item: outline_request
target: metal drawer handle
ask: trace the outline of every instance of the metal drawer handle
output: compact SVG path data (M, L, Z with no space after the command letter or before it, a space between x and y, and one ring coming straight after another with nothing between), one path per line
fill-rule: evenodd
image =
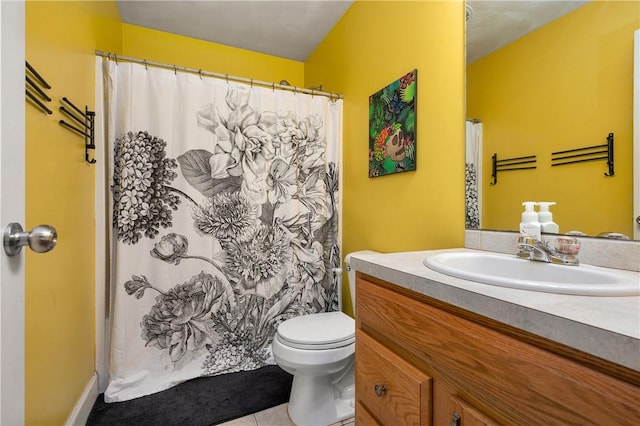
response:
M375 393L377 397L381 397L383 395L387 392L387 389L385 385L383 384L381 385L375 385L374 388Z
M450 426L460 426L461 422L461 418L459 414L458 413L454 411L452 414L450 424Z

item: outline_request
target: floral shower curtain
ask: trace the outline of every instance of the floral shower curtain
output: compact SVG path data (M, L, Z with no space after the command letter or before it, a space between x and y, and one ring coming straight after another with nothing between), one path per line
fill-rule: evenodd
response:
M110 302L111 327L109 371L110 378L104 399L109 402L122 401L157 392L191 378L254 369L273 363L270 344L279 323L294 316L338 309L337 293L340 280L338 185L343 101L238 83L98 57L103 73L105 142L109 144L109 177L112 211Z
M466 184L465 188L466 210L466 229L478 229L481 227L482 183L482 123L471 120L466 120Z

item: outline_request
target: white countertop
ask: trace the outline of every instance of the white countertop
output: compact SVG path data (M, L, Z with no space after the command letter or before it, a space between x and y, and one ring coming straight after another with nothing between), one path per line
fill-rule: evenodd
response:
M353 254L351 260L351 267L361 272L390 282L399 286L484 316L630 368L640 372L640 297L603 297L567 295L514 289L478 283L453 277L431 270L422 263L428 255L446 252L451 250L424 251L383 254ZM639 280L640 273L620 270L614 270ZM473 252L474 249L452 249Z

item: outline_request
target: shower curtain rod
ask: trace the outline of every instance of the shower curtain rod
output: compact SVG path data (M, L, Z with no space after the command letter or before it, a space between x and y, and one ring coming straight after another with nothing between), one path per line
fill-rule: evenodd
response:
M131 62L159 68L171 69L171 70L191 73L203 76L220 78L229 81L241 82L253 85L258 85L275 89L287 90L295 92L299 92L307 94L323 96L333 99L343 99L343 95L335 93L297 87L293 86L274 83L225 74L206 71L199 69L191 68L156 62L138 58L123 56L111 53L96 50L95 55L114 60L117 64L118 61Z

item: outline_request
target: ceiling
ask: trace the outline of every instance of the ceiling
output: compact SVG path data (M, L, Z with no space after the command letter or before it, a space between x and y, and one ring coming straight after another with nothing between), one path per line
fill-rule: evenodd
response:
M467 16L471 15L467 20L466 30L467 34L467 63L471 63L492 52L562 16L589 2L589 0L566 0L562 1L550 0L513 0L509 1L483 0L467 0Z
M125 23L204 40L261 53L304 62L351 5L354 1L323 0L309 1L293 0L283 1L261 0L246 1L242 0L157 1L117 0L121 20Z
M190 37L298 61L305 61L352 4L353 0L317 0L313 1L293 0L255 0L251 1L237 0L169 0L157 1L117 0L121 20L125 23ZM466 2L471 8L471 17L467 23L467 57L469 63L501 47L531 31L588 2L576 0L517 0L507 1L485 0L470 0Z

